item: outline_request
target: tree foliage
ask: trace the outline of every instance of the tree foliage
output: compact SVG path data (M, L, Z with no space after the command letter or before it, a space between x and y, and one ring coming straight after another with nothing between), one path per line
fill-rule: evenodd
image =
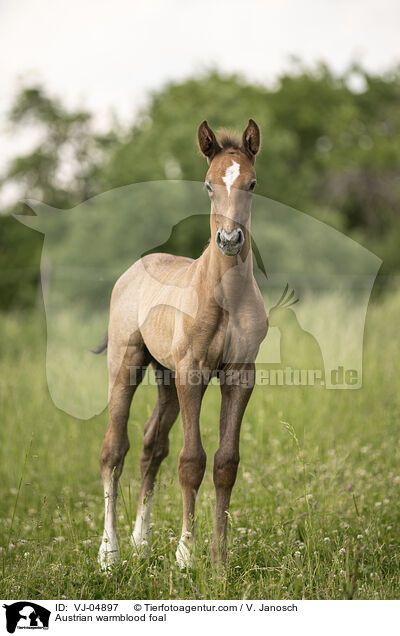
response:
M1 181L1 185L16 184L22 197L33 197L59 208L71 207L100 192L123 185L150 180L179 179L202 181L207 167L196 146L196 127L205 117L214 129L227 128L241 132L250 116L259 123L263 138L262 152L257 160L258 193L300 209L350 234L386 260L386 271L400 270L400 256L397 249L400 232L398 220L400 197L400 158L398 142L400 130L400 70L396 68L382 75L373 75L355 65L338 78L324 64L310 70L298 63L289 71L282 75L273 87L252 83L237 75L226 76L214 70L181 82L171 82L150 96L146 105L129 126L116 128L103 135L95 133L91 113L67 110L59 99L50 98L44 89L36 86L23 89L17 96L10 112L10 121L20 132L31 126L41 131L40 140L30 153L12 159ZM15 228L10 220L2 218L2 268L37 267L41 242L35 234L22 227ZM181 234L169 247L181 253L189 246L194 249L195 236ZM16 288L3 273L1 303L8 306ZM14 297L15 302L25 304L22 297L33 298L30 289L36 282L28 276L29 282Z

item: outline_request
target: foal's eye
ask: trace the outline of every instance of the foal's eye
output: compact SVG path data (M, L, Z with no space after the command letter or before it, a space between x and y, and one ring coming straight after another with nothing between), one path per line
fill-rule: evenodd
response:
M249 188L250 191L254 191L256 185L256 181L255 180L251 182Z
M206 182L205 185L206 190L210 193L214 192L213 191L213 190L209 183Z

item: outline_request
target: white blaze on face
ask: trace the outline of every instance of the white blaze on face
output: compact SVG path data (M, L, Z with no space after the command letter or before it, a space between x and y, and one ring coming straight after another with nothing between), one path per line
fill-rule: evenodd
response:
M231 187L239 175L240 173L240 165L232 159L232 165L226 168L225 176L222 179L226 186L229 198Z

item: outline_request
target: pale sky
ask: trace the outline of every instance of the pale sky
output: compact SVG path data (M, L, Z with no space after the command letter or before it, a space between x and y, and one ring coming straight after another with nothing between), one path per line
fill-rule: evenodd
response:
M2 145L0 168L16 148L20 149L27 140L13 139L4 129L4 113L9 106L19 81L41 80L51 93L59 96L70 106L83 105L96 113L99 123L106 121L112 108L127 122L145 101L147 94L169 80L181 79L197 71L213 66L228 72L240 72L252 79L262 82L270 82L289 65L290 56L296 55L309 65L323 59L337 72L343 71L351 61L358 60L369 70L379 72L400 61L400 1L391 0L146 0L0 0L0 130Z

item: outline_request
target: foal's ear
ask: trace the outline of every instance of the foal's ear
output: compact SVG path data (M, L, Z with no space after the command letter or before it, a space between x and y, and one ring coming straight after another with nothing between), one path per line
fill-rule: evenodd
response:
M203 120L199 126L197 132L199 148L202 153L207 159L209 164L217 153L221 151L222 149L218 143L215 134L209 126L207 121Z
M247 126L243 133L242 140L242 150L248 157L254 164L256 156L259 151L261 143L261 135L260 130L257 124L254 120L250 118Z

